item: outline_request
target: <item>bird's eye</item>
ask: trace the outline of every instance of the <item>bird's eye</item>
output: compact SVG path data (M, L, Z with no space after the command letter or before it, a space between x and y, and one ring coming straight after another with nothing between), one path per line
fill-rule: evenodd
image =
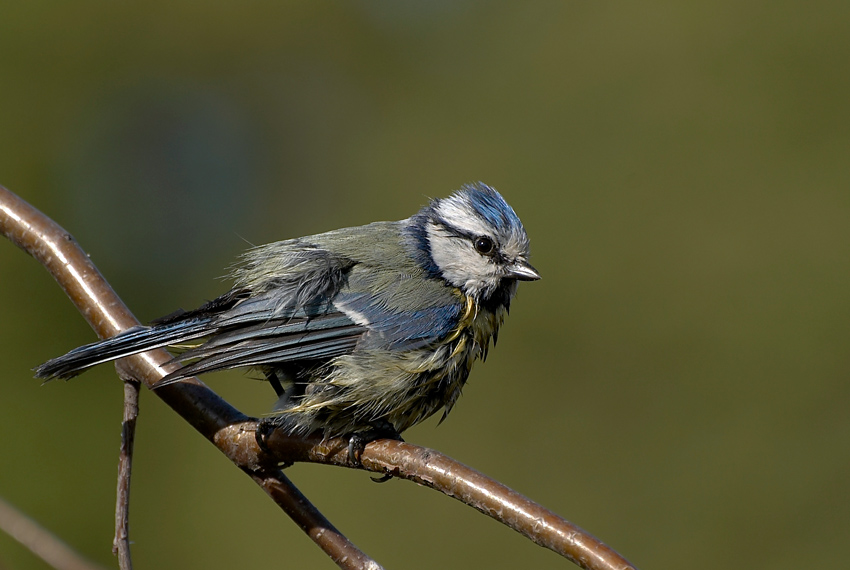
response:
M494 242L489 238L485 236L477 237L474 241L474 246L477 252L483 255L487 255L492 254L495 248Z

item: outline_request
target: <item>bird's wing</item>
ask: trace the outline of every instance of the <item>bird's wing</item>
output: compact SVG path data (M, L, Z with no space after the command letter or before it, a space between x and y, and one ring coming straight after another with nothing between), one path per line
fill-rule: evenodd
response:
M412 278L393 270L358 263L349 269L340 289L329 301L326 295L315 296L310 302L293 310L281 310L283 291L273 290L261 296L250 298L222 314L215 322L217 330L205 343L182 353L175 359L189 363L163 380L164 385L183 378L217 370L242 367L267 366L289 362L326 360L352 352L356 348L377 348L391 350L408 350L423 347L448 335L457 327L465 308L464 300L453 290L433 281Z
M268 255L288 256L296 261L273 276L260 280L249 275L245 280L256 288L237 303L219 310L215 300L211 306L216 311L208 338L204 343L183 352L174 359L188 364L166 377L159 384L168 384L189 376L231 368L265 366L297 361L322 361L351 352L366 330L333 306L332 301L345 282L347 274L354 264L349 260L314 246L298 244L299 248L293 255L291 247L262 253Z
M419 275L412 275L394 270L387 270L361 264L352 268L346 284L335 298L333 304L354 322L368 329L361 342L362 348L380 348L392 350L409 350L423 347L444 338L457 328L467 308L465 300L460 293L438 281Z
M269 318L269 313L257 313L255 319L250 319L244 314L223 318L220 322L223 326L205 342L180 354L175 360L190 362L162 380L160 384L172 383L186 377L218 370L243 367L266 366L294 361L317 360L326 360L352 351L365 330L342 313L334 311L314 317Z

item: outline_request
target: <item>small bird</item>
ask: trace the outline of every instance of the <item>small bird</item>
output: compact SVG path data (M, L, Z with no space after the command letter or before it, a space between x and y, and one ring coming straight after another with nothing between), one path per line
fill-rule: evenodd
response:
M494 344L519 282L537 280L541 276L529 263L529 240L519 217L496 190L480 182L466 185L447 198L434 200L410 218L393 222L381 222L262 245L247 251L233 273L234 285L230 291L192 311L179 311L144 326L136 326L108 339L79 347L36 368L37 379L70 379L92 366L156 348L170 347L184 366L163 378L155 387L170 384L191 376L224 369L246 368L260 371L275 389L278 399L271 414L262 420L266 429L280 428L293 435L321 431L325 437L400 437L401 432L443 409L444 420L460 395L475 360L486 357L491 338Z

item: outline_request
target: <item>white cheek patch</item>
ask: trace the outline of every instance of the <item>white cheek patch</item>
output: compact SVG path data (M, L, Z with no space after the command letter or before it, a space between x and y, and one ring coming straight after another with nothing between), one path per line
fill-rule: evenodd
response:
M439 269L446 280L456 287L468 289L479 289L484 285L480 282L487 280L493 273L493 268L488 260L473 250L470 243L450 234L434 223L429 223L426 229L431 253L432 260Z

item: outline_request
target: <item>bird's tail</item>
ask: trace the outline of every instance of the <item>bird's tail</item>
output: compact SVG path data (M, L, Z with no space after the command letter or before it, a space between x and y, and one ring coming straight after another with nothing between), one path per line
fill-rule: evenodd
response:
M69 379L98 364L114 360L149 350L168 346L208 336L211 331L211 317L203 316L148 326L137 326L126 330L113 337L76 348L62 356L49 360L35 369L35 377L48 381L54 379Z

